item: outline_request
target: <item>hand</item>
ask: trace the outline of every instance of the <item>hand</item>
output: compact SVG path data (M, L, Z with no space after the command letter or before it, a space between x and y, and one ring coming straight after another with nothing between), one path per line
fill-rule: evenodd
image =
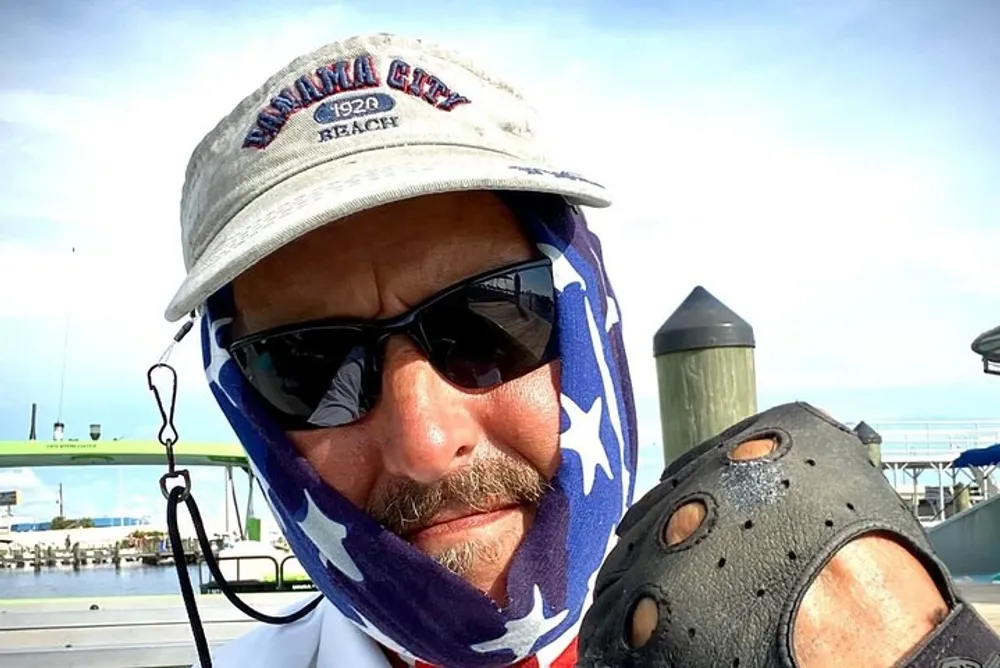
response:
M807 590L794 622L793 632L795 656L802 668L832 668L845 665L884 668L894 666L930 634L947 615L948 606L926 569L907 549L888 536L870 535L853 540L838 552Z
M872 668L889 668L914 649L947 615L948 607L924 566L904 547L887 535L874 534L857 538L840 549L809 586L793 622L792 636L795 656L801 668L835 668L839 666L868 666ZM704 519L703 506L693 503L680 507L667 521L665 538L668 545L680 544L695 531ZM657 620L656 606L648 604L638 606L633 614L631 636L633 646L640 647L651 639ZM738 445L731 453L732 459L748 461L767 455L773 450L774 440L758 439Z
M956 599L946 574L933 556L919 524L878 471L870 466L861 443L845 428L805 404L779 407L750 418L697 448L667 468L662 483L632 508L619 528L621 540L599 574L596 598L581 631L581 665L684 666L801 666L807 668L843 666L889 667L897 664L939 625Z

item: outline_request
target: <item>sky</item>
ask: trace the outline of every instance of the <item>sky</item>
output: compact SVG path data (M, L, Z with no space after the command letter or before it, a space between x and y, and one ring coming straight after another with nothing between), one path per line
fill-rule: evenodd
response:
M552 150L570 168L610 187L616 204L587 215L603 241L608 270L619 297L640 418L641 488L653 484L661 467L652 334L694 287L702 284L755 328L759 406L799 399L811 401L845 421L1000 419L1000 379L985 376L968 345L977 334L1000 323L993 251L1000 246L1000 128L997 123L1000 8L988 0L685 2L481 2L427 1L414 10L401 3L315 2L70 2L0 0L0 352L0 440L26 438L31 402L38 403L40 436L60 417L71 437L86 438L89 423L101 423L105 437L151 438L160 425L144 376L177 330L161 314L183 277L179 232L179 198L187 159L199 139L244 96L292 59L331 40L376 30L427 38L463 52L520 86L543 115ZM162 514L155 472L118 470L0 470L0 484L25 489L22 513L48 520L61 481L71 515ZM219 442L235 438L207 390L193 335L172 354L180 377L177 422L183 439ZM203 505L220 506L221 473L207 471Z

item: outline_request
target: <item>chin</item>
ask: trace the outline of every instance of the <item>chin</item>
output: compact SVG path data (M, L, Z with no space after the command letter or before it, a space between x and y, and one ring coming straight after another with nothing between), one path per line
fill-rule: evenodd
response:
M458 575L502 606L507 603L507 580L510 567L518 550L534 519L535 508L522 508L502 522L497 523L505 526L494 526L487 530L479 531L463 540L435 549L429 549L429 545L415 545L450 571Z
M495 601L499 605L504 607L507 603L507 587L509 570L520 541L506 549L498 549L490 557L474 563L468 571L458 574L471 585Z

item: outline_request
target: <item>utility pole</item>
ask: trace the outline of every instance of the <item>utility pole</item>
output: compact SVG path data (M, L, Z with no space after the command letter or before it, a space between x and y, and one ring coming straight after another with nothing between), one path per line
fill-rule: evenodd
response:
M59 485L59 517L65 517L64 510L63 487L62 482Z

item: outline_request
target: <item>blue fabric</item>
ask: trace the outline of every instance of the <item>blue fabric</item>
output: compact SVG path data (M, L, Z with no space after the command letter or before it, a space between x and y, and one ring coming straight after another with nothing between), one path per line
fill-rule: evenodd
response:
M951 463L952 468L957 468L975 466L988 466L996 464L1000 464L1000 444L996 444L985 448L973 449L965 451Z
M515 557L508 578L508 603L505 609L380 525L324 483L264 411L226 351L233 312L231 291L225 288L209 300L202 323L203 356L211 389L246 451L269 504L295 554L320 590L341 612L377 641L406 657L438 665L471 667L508 665L551 644L563 646L577 634L583 611L590 604L596 572L613 542L614 529L632 499L637 455L636 420L617 304L605 272L598 238L587 230L582 214L559 198L523 193L503 195L533 240L552 261L556 287L557 329L561 354L561 464Z

